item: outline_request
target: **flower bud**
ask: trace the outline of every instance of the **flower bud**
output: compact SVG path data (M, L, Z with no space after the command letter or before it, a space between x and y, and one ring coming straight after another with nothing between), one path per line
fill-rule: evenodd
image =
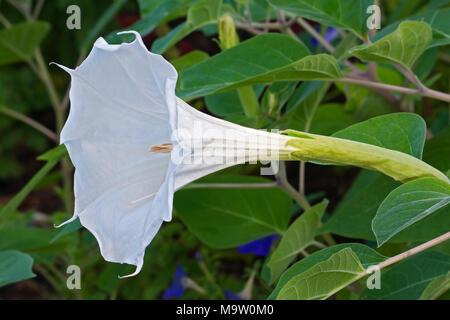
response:
M235 25L232 17L228 14L223 14L219 19L218 27L219 41L221 49L224 50L231 48L239 43L239 38L237 34L235 29Z

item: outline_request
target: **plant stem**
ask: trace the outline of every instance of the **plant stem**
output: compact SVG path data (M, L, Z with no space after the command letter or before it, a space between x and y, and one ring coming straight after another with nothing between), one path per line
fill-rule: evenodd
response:
M450 232L448 232L438 237L420 245L409 250L399 254L384 261L378 264L378 267L381 269L388 266L400 261L425 250L438 244L450 239Z
M434 246L450 239L450 231L440 236L418 246L397 255L386 260L382 262L377 265L378 269L380 270L391 265L403 260L411 256L421 252ZM365 270L357 275L357 277L352 280L346 287L347 287L364 277L370 274Z
M255 94L252 86L243 86L245 87L241 87L237 88L237 93L238 91L239 98L244 110L245 115L248 117L256 117L260 116L261 113L259 108L259 104L257 98Z
M279 171L277 175L277 180L280 186L284 189L286 193L292 197L305 211L312 207L311 206L305 196L298 193L296 189L292 187L292 186L288 181L287 179L285 165L283 161L280 161Z
M55 113L56 121L56 125L58 133L60 132L64 124L63 113L60 107L60 101L47 67L45 63L40 49L37 49L35 53L35 57L37 64L39 73L38 74L45 86L47 91L53 108Z
M52 106L55 114L56 120L56 125L58 133L60 133L64 125L64 112L61 106L61 103L47 67L45 63L40 49L37 49L35 53L35 58L39 69L38 75L42 80L46 88L51 101ZM71 164L67 158L63 158L61 162L63 183L64 197L65 210L69 213L73 211L73 203L74 201L72 189Z
M39 16L42 8L45 1L46 0L38 0L34 8L32 16L32 19L36 20Z
M38 122L20 113L5 107L0 107L0 112L24 123L27 124L43 134L55 142L59 141L58 137L59 136Z
M5 27L6 28L10 28L11 26L11 24L7 18L0 12L0 23L2 23Z
M299 168L299 192L301 195L305 195L305 163L304 161L300 161Z
M334 48L334 47L325 40L312 26L303 19L301 18L297 18L297 22L322 45L325 49L331 53L333 53L335 49Z
M434 90L428 88L422 89L416 89L406 88L398 86L371 81L353 77L349 75L342 78L333 79L333 81L345 83L349 83L359 85L370 88L375 88L394 91L409 94L428 97L447 102L450 102L450 95L445 93Z
M320 242L316 241L312 241L311 245L313 245L317 247L318 248L323 249L327 247L327 246Z

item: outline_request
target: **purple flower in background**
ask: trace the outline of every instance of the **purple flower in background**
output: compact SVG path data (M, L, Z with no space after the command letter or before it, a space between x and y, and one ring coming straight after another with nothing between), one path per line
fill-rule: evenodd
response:
M226 299L227 300L245 300L241 295L230 290L224 290L223 292Z
M271 235L266 237L252 241L246 244L239 246L237 249L239 253L246 254L252 253L256 256L267 256L270 251L270 249L272 246L274 240L280 236L277 235Z
M339 34L338 30L332 27L327 27L324 37L325 41L326 41L329 43L330 43L335 39L337 38ZM311 41L312 46L317 47L318 45L318 41L314 38L312 38ZM316 30L319 31L319 29L317 26Z
M223 293L226 299L229 300L251 300L252 296L252 292L254 284L255 274L257 273L253 269L243 289L238 293L235 292L230 290L224 290Z
M176 298L181 298L183 294L186 287L185 283L185 279L187 279L187 275L186 273L180 264L177 264L176 269L173 276L173 280L171 285L164 293L162 297L163 299Z

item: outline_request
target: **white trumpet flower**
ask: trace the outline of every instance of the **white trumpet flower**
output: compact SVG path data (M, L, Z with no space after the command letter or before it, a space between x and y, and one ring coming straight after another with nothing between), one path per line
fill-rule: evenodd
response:
M79 218L82 225L92 233L99 243L101 253L106 261L131 264L137 266L134 276L142 268L145 249L152 240L163 222L171 220L172 204L174 192L194 180L227 167L248 161L279 159L287 159L296 148L286 145L290 137L247 128L203 114L175 96L177 72L162 56L150 53L144 45L138 33L131 31L137 37L133 42L110 46L102 37L98 39L89 55L75 70L59 65L70 74L72 79L70 93L71 106L69 116L61 134L61 143L65 144L75 168L74 184L75 208L73 217L63 224Z
M137 267L132 277L141 270L145 250L161 226L162 222L171 220L172 206L174 192L189 183L206 175L233 165L260 160L298 160L348 164L380 171L400 181L407 181L422 177L434 177L449 182L445 175L422 161L407 154L353 141L288 130L283 135L247 128L201 113L176 97L175 92L177 74L172 65L159 55L150 53L145 47L139 34L133 31L127 31L136 35L134 42L110 45L102 38L98 39L88 57L75 70L60 66L71 75L72 83L70 93L71 106L69 116L61 134L61 143L65 144L76 170L74 180L75 208L73 217L67 223L77 218L97 238L101 253L107 261L131 264Z

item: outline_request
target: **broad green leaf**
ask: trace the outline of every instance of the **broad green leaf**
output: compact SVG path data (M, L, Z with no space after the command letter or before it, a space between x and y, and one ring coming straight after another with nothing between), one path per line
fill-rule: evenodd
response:
M352 0L354 1L342 0L325 1L321 0L269 0L270 4L279 10L283 10L294 15L306 18L327 25L335 27L348 29L363 37L367 30L366 23L371 14L366 12L367 8L374 3L370 0Z
M424 149L423 160L443 172L447 172L450 168L450 126L440 132L431 139L426 141Z
M46 22L37 21L35 22L26 22L15 25L8 29L0 30L0 65L23 61L27 61L30 60L35 50L44 38L50 29L50 25Z
M435 279L431 281L425 289L420 297L420 300L433 300L439 297L444 293L450 289L450 272L446 273L448 274L444 274L435 278Z
M223 92L206 96L205 101L207 109L214 114L220 117L227 118L233 116L240 115L244 115L244 111L238 94L236 90L231 90ZM264 88L264 85L255 85L253 89L254 89L256 96L260 96Z
M321 300L326 299L355 280L365 270L358 258L351 248L346 248L334 254L327 260L318 263L308 270L293 277L283 286L277 297L278 300Z
M447 8L435 9L429 10L423 13L414 16L408 17L403 20L416 21L421 21L425 22L431 26L433 33L433 40L429 43L428 47L442 46L450 43L450 25L448 22L448 18L450 14L450 9L448 6ZM396 29L400 22L396 22L389 25L381 29L376 35L373 40L377 40L391 33Z
M372 228L377 240L379 247L399 232L440 209L445 210L450 212L450 206L446 206L450 203L450 185L443 181L433 178L423 178L408 182L400 186L390 193L382 203L378 209L377 213L372 223ZM447 228L450 229L450 223Z
M362 170L357 177L348 191L333 212L330 219L326 221L323 227L319 230L325 232L331 232L343 236L351 238L360 238L370 240L375 240L373 232L371 228L371 223L376 213L379 206L388 194L396 187L400 185L400 183L382 174L375 172L366 170Z
M175 28L164 37L156 40L153 44L151 50L154 53L162 54L180 40L199 28L206 26L213 23L216 23L220 14L220 9L222 4L222 0L203 0L193 5L188 9L186 21Z
M180 90L176 93L183 98L192 98L211 94L251 84L264 83L280 81L293 81L323 79L333 79L342 76L336 61L331 55L322 54L310 56L307 48L290 37L282 34L269 33L256 36L216 55L180 73L181 81Z
M417 61L414 68L414 72L419 79L425 82L428 81L427 78L433 70L438 60L438 55L439 49L436 47L432 48L430 48L425 51L420 57Z
M353 238L374 239L371 229L371 222L375 215L378 207L386 196L399 184L393 180L376 173L362 171L359 176L336 209L334 213L321 230ZM382 147L403 152L421 158L426 131L426 127L422 118L417 115L408 113L398 113L376 117L349 127L334 134L333 136L376 145ZM442 223L446 215L438 215L430 219L426 219L413 227L417 237L420 235L421 239L429 239L430 236L443 228ZM394 240L398 241L405 239L413 240L412 230L408 229L399 234Z
M353 117L351 113L344 110L344 105L337 103L328 103L314 107L316 102L321 98L316 99L318 92L314 92L299 105L299 107L286 112L280 121L284 127L306 131L316 134L326 135L330 135L335 132L343 129L353 124Z
M417 158L421 159L426 133L426 125L424 120L418 115L410 113L396 113L394 114L382 115L354 125L333 134L334 137L342 138L370 144L389 149L398 151L412 155Z
M270 279L269 283L273 283L300 252L310 245L314 238L322 216L328 204L328 200L325 200L307 210L289 226L288 230L284 234L278 246L271 256L266 266L270 269Z
M170 63L174 66L177 71L182 71L180 70L186 69L207 59L208 59L209 55L206 52L198 50L194 50L186 54L181 57L171 60Z
M72 243L69 238L53 243L50 241L54 238L56 231L51 231L44 229L32 227L4 227L0 229L0 250L5 250L16 249L30 254L47 253L55 253L63 251L67 249L68 245Z
M385 100L374 92L369 92L367 96L360 101L354 100L351 102L356 108L353 114L353 118L354 122L358 122L365 121L371 118L395 112L395 108L391 105ZM347 105L348 101L347 100L345 108L353 106Z
M379 300L408 300L419 299L430 282L443 274L447 274L450 269L450 255L436 251L430 250L415 255L405 260L385 271L382 271L381 278L381 289L377 290L370 290L366 288L360 295L360 299Z
M380 205L390 192L401 184L390 178L379 173L366 170L362 170L349 190L334 211L331 217L320 230L320 232L331 232L345 237L372 240L376 239L372 230L372 222ZM394 236L389 242L397 243L411 241L426 241L448 231L448 224L449 214L444 211L440 211L418 222Z
M197 2L195 0L139 0L141 15L141 19L132 25L124 29L112 32L105 38L109 42L117 42L121 39L133 39L131 35L117 35L117 32L128 30L135 30L143 37L149 34L160 24L169 20L174 15L176 11L185 9L186 11L190 4Z
M64 146L59 146L38 157L39 160L43 160L48 161L28 182L14 197L14 198L9 201L7 205L3 207L0 211L0 224L1 226L1 221L5 221L19 206L26 197L53 168L67 152Z
M353 124L354 123L352 114L344 110L344 105L337 103L328 103L319 106L314 116L313 120L311 124L310 131L312 133L324 135L330 135L335 132L343 129Z
M375 265L385 260L385 256L381 255L369 247L358 243L348 243L344 244L341 244L323 249L314 253L309 256L302 259L293 265L283 273L275 289L267 299L275 299L278 295L282 287L291 279L297 275L301 274L315 266L315 265L328 259L334 254L346 248L350 248L358 258L364 268L366 268L371 265Z
M201 189L192 189L186 188L175 193L174 206L176 212L191 231L202 241L212 247L219 248L227 248L234 247L271 234L283 234L287 227L290 216L292 201L281 189L275 188L253 189L228 188L214 189L206 187ZM270 182L270 180L257 177L225 177L214 177L214 182L244 182L248 183L259 182Z
M417 59L426 49L432 38L432 33L431 28L426 22L412 21L405 21L399 25L398 29L390 34L369 45L364 45L353 48L349 53L363 60L379 62L391 62L399 64L408 69L410 68Z
M0 251L0 287L16 282L35 277L36 276L32 271L33 258L29 255L16 250L9 250L5 251Z

